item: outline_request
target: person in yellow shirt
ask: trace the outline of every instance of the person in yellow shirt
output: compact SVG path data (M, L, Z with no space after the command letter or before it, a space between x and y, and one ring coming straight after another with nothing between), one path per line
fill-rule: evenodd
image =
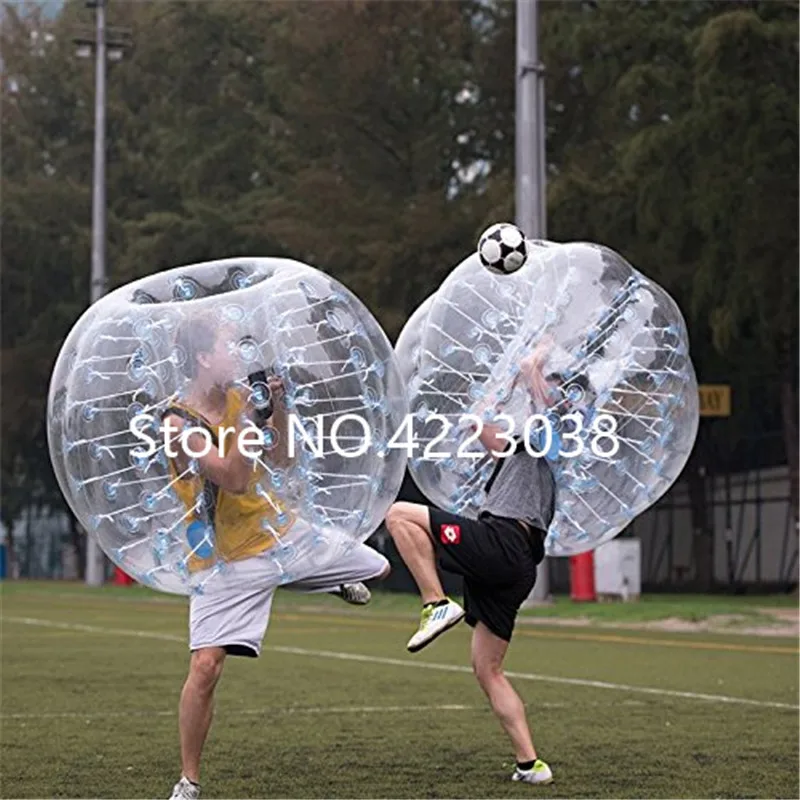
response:
M191 458L179 450L171 464L175 491L187 510L187 537L190 548L187 563L190 572L202 571L217 564L257 556L272 547L292 526L295 519L271 491L258 487L266 476L267 468L243 457L236 447L235 437L244 429L243 420L249 419L247 393L243 388L231 385L219 387L218 408L208 407L208 395L195 396L169 406L164 419L171 417L172 428L182 433L188 425L208 432L213 449L204 459L202 472L193 474L190 468ZM269 420L279 441L269 459L275 467L286 464L286 414L282 404L278 404ZM268 384L271 397L280 399L282 390L279 379L271 377ZM203 447L200 433L188 435L189 448L196 452ZM201 507L196 507L199 496L203 498ZM225 454L229 449L230 453L226 461Z
M168 407L161 418L174 432L169 451L175 491L187 510L187 568L199 580L209 574L208 590L190 597L190 669L181 694L179 712L182 773L170 800L196 800L200 795L199 777L201 754L211 724L214 694L227 655L258 657L267 627L275 588L273 571L267 569L269 552L285 534L295 534L304 524L264 486L268 471L288 466L287 438L288 422L281 381L276 376L265 376L271 400L266 411L254 408L248 399L251 389L236 382L237 360L230 350L234 332L221 326L210 316L196 315L177 331L177 344L183 355L182 368L190 382L182 398ZM302 591L332 593L353 604L368 603L371 594L361 581L386 578L391 568L385 557L363 543L314 576L289 586ZM254 422L267 423L277 442L254 461L241 451L239 434Z

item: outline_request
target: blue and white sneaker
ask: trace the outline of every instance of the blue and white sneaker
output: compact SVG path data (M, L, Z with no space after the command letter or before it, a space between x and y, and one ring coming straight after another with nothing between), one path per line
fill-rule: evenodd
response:
M458 604L446 597L447 602L442 605L427 605L423 607L419 628L409 641L406 648L413 653L417 652L429 644L440 635L461 621L465 615L463 608Z

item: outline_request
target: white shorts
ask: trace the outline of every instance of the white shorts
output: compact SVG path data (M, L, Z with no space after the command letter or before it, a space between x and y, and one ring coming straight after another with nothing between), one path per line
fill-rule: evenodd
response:
M264 585L264 559L256 557L230 563L229 568L215 578L214 591L207 594L193 595L190 600L190 649L195 650L206 647L224 647L230 655L258 656L268 624L273 598L277 585ZM311 577L282 587L309 593L326 592L339 588L343 584L375 579L388 569L389 563L385 557L367 545L361 544L354 547L343 557Z

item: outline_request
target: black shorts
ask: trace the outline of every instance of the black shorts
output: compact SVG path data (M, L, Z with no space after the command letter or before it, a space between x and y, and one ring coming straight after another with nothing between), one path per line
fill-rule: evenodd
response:
M532 528L529 532L517 521L485 515L478 520L473 520L430 507L430 523L440 567L444 570L463 576L466 622L474 627L478 621L482 622L495 634L506 641L510 641L519 608L532 590L536 580L537 566L544 558L544 533Z

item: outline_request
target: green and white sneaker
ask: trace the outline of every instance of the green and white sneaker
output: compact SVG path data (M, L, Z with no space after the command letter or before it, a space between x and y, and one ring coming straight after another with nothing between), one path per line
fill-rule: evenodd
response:
M423 607L419 628L408 642L407 649L414 654L423 648L447 630L454 626L464 618L465 612L461 606L448 598L446 598L447 602L441 606L427 605Z
M551 769L544 761L537 759L531 769L523 770L517 767L512 775L512 781L546 785L552 783L553 777Z

